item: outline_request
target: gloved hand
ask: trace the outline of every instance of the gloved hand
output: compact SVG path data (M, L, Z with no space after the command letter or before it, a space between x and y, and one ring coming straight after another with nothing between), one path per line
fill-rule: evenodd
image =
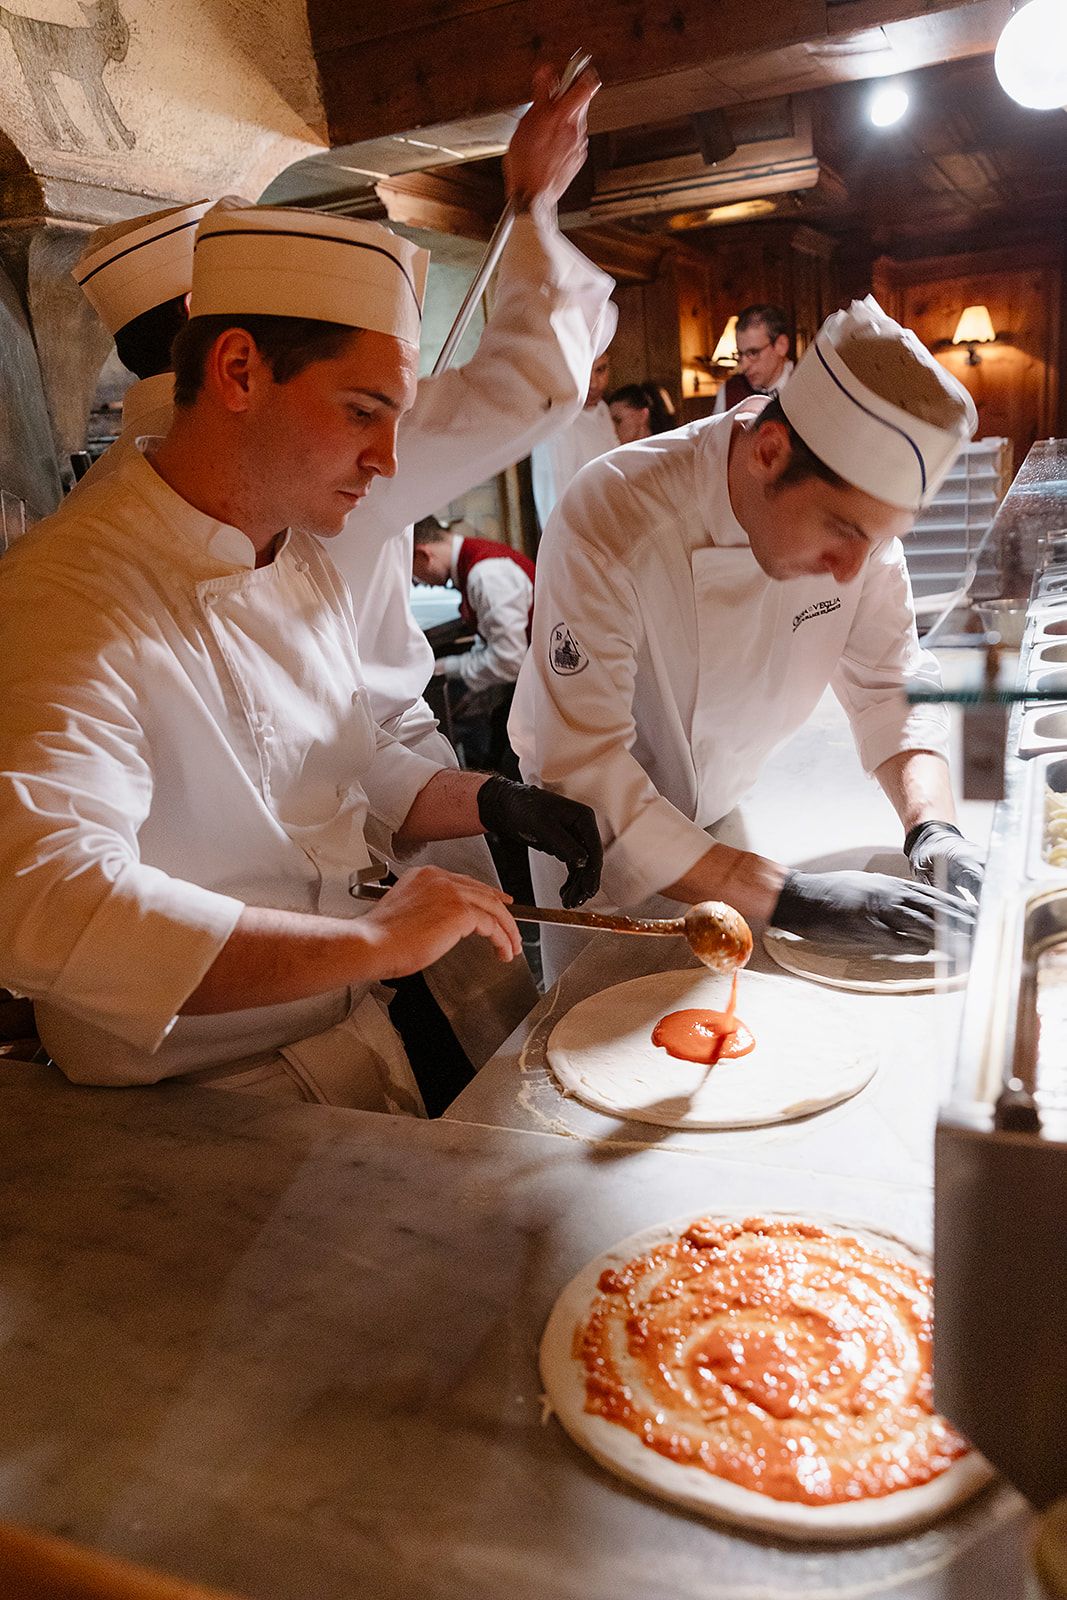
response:
M595 816L590 807L557 794L494 775L483 784L477 795L478 815L488 832L523 843L532 848L554 856L570 869L561 892L561 904L570 909L581 905L598 891L603 862L603 850Z
M910 830L905 840L905 853L916 876L924 882L945 888L953 894L969 893L977 900L980 895L984 873L984 860L975 846L965 839L955 825L932 820L920 824Z
M957 898L925 885L911 883L889 876L858 871L841 871L828 873L791 872L786 880L771 918L772 926L830 945L887 953L914 953L929 950L942 929L951 940L974 933L975 910Z

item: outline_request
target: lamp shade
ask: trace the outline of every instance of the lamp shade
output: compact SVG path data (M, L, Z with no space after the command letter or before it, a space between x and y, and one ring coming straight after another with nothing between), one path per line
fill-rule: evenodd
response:
M961 315L952 340L954 345L994 342L996 337L989 312L984 304L966 307Z
M723 366L737 366L736 331L738 317L734 314L729 319L714 349L712 356L712 363Z

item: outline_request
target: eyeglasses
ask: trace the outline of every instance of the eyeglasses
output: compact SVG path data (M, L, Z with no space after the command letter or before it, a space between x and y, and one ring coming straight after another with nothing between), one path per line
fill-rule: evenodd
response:
M743 362L749 360L754 359L765 350L769 348L772 341L768 341L760 346L742 350L738 347L737 354L739 362Z

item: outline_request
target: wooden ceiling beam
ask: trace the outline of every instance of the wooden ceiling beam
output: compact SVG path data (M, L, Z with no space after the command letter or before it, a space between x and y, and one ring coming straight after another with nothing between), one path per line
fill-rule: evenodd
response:
M591 51L608 95L613 88L697 69L710 72L734 58L755 56L818 40L839 42L846 34L969 8L976 0L783 0L770 7L747 0L606 0L592 9L585 0L433 0L397 0L386 8L354 7L349 0L308 0L308 18L322 85L331 145L344 144L496 111L525 101L533 69L542 60L562 64L578 46Z

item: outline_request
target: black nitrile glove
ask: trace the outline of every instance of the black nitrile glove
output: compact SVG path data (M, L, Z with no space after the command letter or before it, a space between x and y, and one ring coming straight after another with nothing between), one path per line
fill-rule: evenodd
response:
M916 876L924 882L943 888L956 895L969 894L977 900L980 896L984 873L984 860L975 846L965 839L956 825L932 820L920 824L910 830L905 840L905 853Z
M957 898L930 887L864 871L841 871L826 873L793 872L788 875L771 918L772 926L830 945L886 953L921 953L933 947L940 931L951 941L974 932L975 910Z
M477 795L478 814L487 831L556 857L570 869L560 897L563 907L574 908L589 900L599 889L603 860L603 850L595 816L589 806L551 792L494 775L483 784Z

